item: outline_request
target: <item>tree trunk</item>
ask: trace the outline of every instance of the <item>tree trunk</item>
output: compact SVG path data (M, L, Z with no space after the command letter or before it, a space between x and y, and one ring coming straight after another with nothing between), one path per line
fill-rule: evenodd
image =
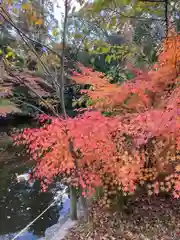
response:
M65 0L64 5L65 9L64 22L63 27L62 46L62 52L61 65L60 72L59 85L58 87L60 92L60 96L62 111L65 119L67 120L67 116L65 104L64 93L64 69L65 51L66 41L67 27L68 15L69 1L67 0ZM77 220L77 195L76 188L72 186L70 186L70 214L71 220ZM71 152L72 156L74 159L75 167L75 171L77 171L76 154L74 154L73 144L71 138L69 140L69 151Z
M88 221L88 210L87 199L85 197L81 195L80 198L80 203L82 207L84 220L87 221Z
M77 199L76 188L72 186L70 186L70 214L71 220L77 220Z

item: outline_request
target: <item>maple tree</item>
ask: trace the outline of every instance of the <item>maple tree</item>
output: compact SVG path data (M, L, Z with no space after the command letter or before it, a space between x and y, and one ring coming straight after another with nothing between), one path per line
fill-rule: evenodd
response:
M15 134L14 139L16 144L25 144L27 147L27 151L37 163L34 172L34 176L41 180L44 191L53 180L55 176L60 175L66 183L83 189L83 195L88 196L93 195L97 187L103 187L105 194L108 188L112 189L107 194L116 194L117 190L122 191L125 195L134 193L139 184L147 183L148 194L157 194L161 191L171 192L175 198L180 198L180 166L178 153L180 150L180 134L179 136L180 124L178 112L180 93L179 89L180 55L180 35L174 34L165 39L163 45L163 52L158 56L158 61L149 72L144 72L134 69L136 77L130 81L120 85L109 83L102 73L96 72L79 64L82 73L73 72L73 79L78 83L89 84L93 86L84 92L92 99L92 106L83 113L74 118L52 117L43 115L39 117L43 127L36 129L26 129L21 133ZM100 112L106 110L115 111L115 116L109 117L105 116ZM50 119L50 123L45 122Z
M164 41L162 53L158 57L158 62L154 65L150 71L142 71L129 66L136 76L134 79L121 85L110 83L104 75L80 64L79 65L81 73L73 72L72 79L79 84L89 84L92 86L87 90L82 91L91 99L91 106L83 113L74 118L66 117L66 112L64 109L65 117L56 116L52 117L46 116L40 116L41 127L36 129L24 129L24 131L14 136L15 144L26 144L28 154L37 162L34 172L34 177L41 180L43 190L45 190L57 175L60 175L68 185L82 188L82 194L85 196L93 196L97 187L102 187L105 194L115 194L120 190L125 195L134 193L139 184L149 183L147 185L149 195L163 191L172 192L175 198L179 198L180 194L180 178L179 174L180 168L178 153L180 149L180 138L179 134L180 126L178 112L180 95L178 83L180 67L179 63L180 59L180 36L173 33ZM33 6L29 4L22 7L30 12L26 17L31 24L42 25L42 20L35 17L31 14L33 10ZM60 84L63 89L64 67L64 61L61 61L61 79ZM107 117L101 113L105 111L114 113L112 117ZM32 81L28 82L39 89L39 85ZM2 17L7 17L1 7ZM60 89L60 97L63 101L63 93ZM66 43L63 43L62 51ZM43 53L42 58L47 54ZM46 59L49 60L49 54ZM49 119L50 123L45 121Z

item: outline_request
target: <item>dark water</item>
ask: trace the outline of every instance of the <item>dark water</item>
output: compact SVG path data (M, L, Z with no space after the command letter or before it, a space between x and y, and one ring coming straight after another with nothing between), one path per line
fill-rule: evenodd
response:
M58 189L62 189L62 187L52 186L50 190L44 193L40 191L40 184L36 181L32 188L26 183L22 182L18 184L15 173L22 174L27 172L32 167L32 163L29 162L17 153L12 151L3 153L0 150L0 240L6 240L10 239L21 230L42 212L46 208L54 201L54 197ZM54 224L56 224L58 220L60 214L59 213L62 208L62 204L60 203L52 207L39 219L28 229L28 232L26 232L20 237L16 239L21 240L32 240L39 239L43 236L46 229Z

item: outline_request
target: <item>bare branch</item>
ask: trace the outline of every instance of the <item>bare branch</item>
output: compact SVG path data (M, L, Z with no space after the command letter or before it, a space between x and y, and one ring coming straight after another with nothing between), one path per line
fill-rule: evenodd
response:
M34 40L28 36L20 29L14 24L10 21L7 19L5 19L9 24L19 32L28 40L33 43L37 44L43 47L44 47L52 53L56 55L61 59L62 57L59 53L55 51L45 44L42 43L38 41ZM0 9L4 12L6 12L4 8L1 6L0 5ZM0 15L4 18L4 16L0 11Z
M22 39L23 41L33 53L36 57L44 69L52 78L52 79L54 78L50 72L48 68L43 62L38 55L35 50L30 41L29 43L26 38L25 40L25 38L23 34L22 34L20 29L16 27L12 19L8 13L2 8L2 10L4 14L1 14L1 15L4 19L6 21L10 24L15 28ZM4 15L5 13L6 17ZM9 19L6 18L8 17Z
M78 46L77 50L75 54L75 58L77 62L78 55L80 51L81 47L81 46L89 34L90 32L89 30L88 33L87 32L81 40L79 47Z
M61 89L61 87L56 79L57 78L53 76L48 68L41 59L36 52L34 48L31 43L26 40L30 38L28 37L23 33L22 32L14 23L12 19L6 11L7 10L4 10L1 6L1 10L2 10L4 14L3 14L0 12L1 15L5 20L6 21L17 30L18 33L24 42L33 53L36 57L37 59L40 63L43 68L50 77L51 77L52 81L52 87L56 84L58 89ZM44 83L47 85L49 85L49 83L44 80ZM62 96L61 95L59 92L58 97ZM4 15L5 13L6 17ZM62 61L62 56L61 59ZM61 100L62 102L62 99Z
M166 29L166 38L168 35L169 24L168 19L168 0L165 0L165 15Z
M43 114L45 114L45 112L43 111L38 107L25 101L24 98L22 101L20 98L14 97L13 100L16 100L24 104L33 108Z
M143 17L135 16L127 16L120 12L114 9L108 8L105 10L110 10L115 13L125 18L130 18L140 20L149 20L156 21L165 22L166 20L166 19L152 18Z
M18 82L24 85L34 93L45 105L46 107L47 105L47 108L51 110L54 115L57 116L57 114L52 106L53 105L48 104L35 90L25 83L25 81L23 81L23 79L13 73L9 67L7 66L5 62L4 62L6 69L6 71L10 74L8 75L12 76L18 80Z
M166 1L162 0L139 0L142 2L147 2L160 3L164 3Z
M65 12L63 28L62 46L62 48L61 63L60 74L60 78L59 76L60 84L60 89L61 103L62 109L65 119L67 118L67 115L65 107L64 92L64 61L65 55L66 38L67 25L68 15L68 0L65 0Z

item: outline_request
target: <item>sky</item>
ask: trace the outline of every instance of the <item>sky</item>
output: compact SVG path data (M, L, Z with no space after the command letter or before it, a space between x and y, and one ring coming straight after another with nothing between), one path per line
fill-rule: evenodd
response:
M55 19L56 18L59 22L60 27L61 25L61 21L62 13L64 13L64 0L56 0L54 4ZM77 7L76 8L77 11L80 7L80 6L77 2L76 0L71 0L71 10L73 7Z

